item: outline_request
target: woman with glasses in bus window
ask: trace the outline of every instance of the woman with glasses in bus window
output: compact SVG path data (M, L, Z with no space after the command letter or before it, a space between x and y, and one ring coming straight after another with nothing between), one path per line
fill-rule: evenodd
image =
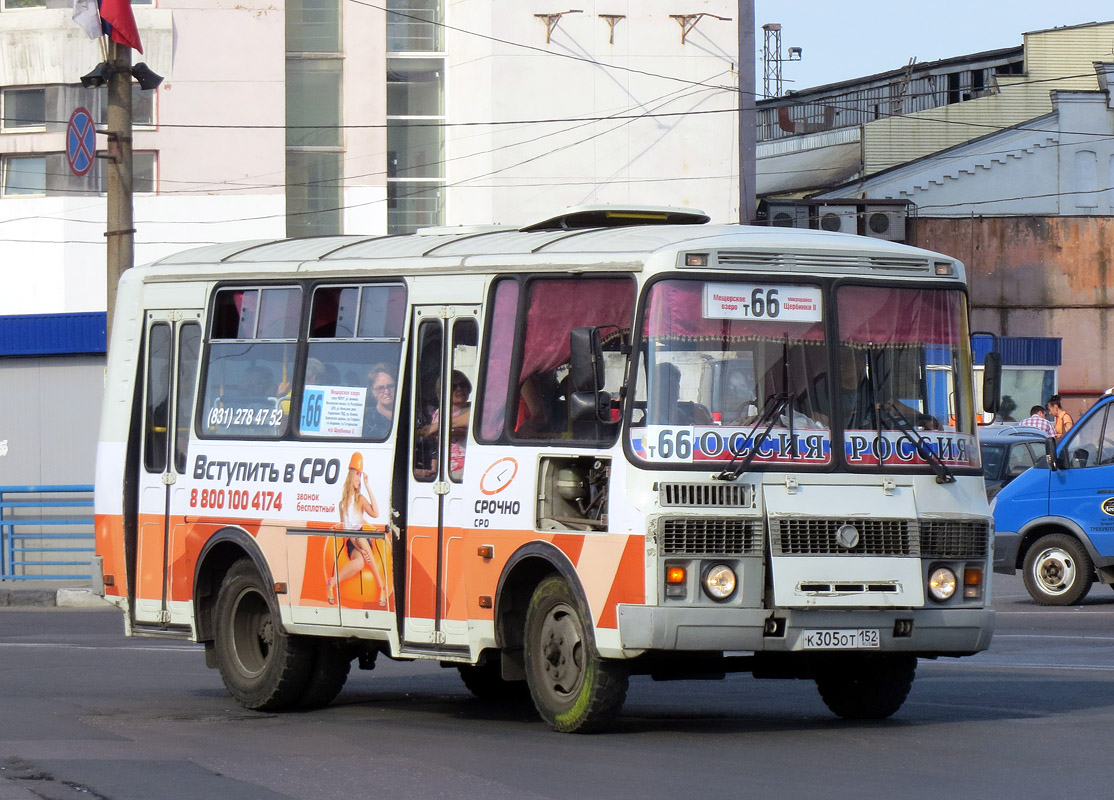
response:
M365 415L363 434L364 438L377 439L385 439L390 433L397 393L397 383L394 374L387 365L378 364L369 371L369 382L371 398L375 403L374 407L368 409Z

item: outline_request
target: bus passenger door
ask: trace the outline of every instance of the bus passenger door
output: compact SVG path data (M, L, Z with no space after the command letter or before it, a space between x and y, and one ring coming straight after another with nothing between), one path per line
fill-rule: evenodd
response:
M172 541L183 542L182 533L186 524L184 513L188 503L180 479L186 474L188 445L193 416L195 388L201 339L200 311L159 310L147 312L145 323L145 342L142 383L143 398L138 467L138 538L135 556L135 596L134 615L136 623L167 627L170 623ZM187 592L192 591L191 579L187 584Z
M411 416L412 434L406 539L406 588L403 638L408 647L450 649L468 646L468 632L463 583L464 545L461 521L464 517L463 474L477 359L479 308L471 306L449 307L415 307L411 379Z

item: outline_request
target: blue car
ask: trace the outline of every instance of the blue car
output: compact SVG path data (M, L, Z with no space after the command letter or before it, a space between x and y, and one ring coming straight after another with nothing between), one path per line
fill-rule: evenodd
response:
M1084 599L1095 580L1114 585L1114 397L1108 393L1066 434L1057 448L1051 439L1046 440L1046 456L1033 468L1023 472L1002 488L992 502L995 524L994 571L1009 575L1021 568L1028 593L1041 605L1073 605Z

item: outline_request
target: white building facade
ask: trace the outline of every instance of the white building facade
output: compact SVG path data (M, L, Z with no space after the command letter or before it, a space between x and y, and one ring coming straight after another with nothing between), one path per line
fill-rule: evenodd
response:
M535 0L386 0L379 5L346 0L292 0L286 3L160 0L133 5L145 52L132 54L166 79L155 92L135 92L135 261L140 264L199 243L325 233L387 234L438 224L524 223L582 203L631 203L699 207L719 222L738 219L738 4L725 0L584 2L576 13ZM81 89L80 78L105 57L72 20L69 0L0 0L0 315L99 312L105 309L104 172L100 163L83 179L71 174L65 157L67 121L78 106L104 120L105 89ZM96 147L103 154L109 144L101 132Z

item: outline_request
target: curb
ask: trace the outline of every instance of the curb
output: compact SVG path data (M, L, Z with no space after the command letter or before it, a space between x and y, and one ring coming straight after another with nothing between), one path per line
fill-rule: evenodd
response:
M14 589L0 588L0 607L52 607L75 608L107 608L113 605L88 589L80 588L43 589L39 588L18 588Z

